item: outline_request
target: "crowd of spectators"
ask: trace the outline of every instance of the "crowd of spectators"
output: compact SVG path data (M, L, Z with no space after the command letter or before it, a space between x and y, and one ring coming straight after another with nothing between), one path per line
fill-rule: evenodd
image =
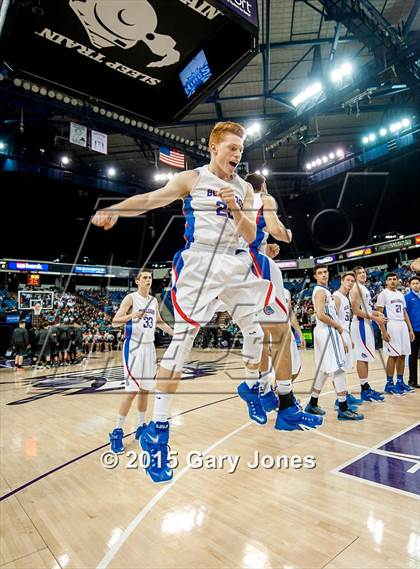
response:
M51 355L57 351L55 344L63 346L67 341L69 356L60 356L60 351L51 357L51 365L55 365L78 362L83 355L106 351L121 350L123 342L123 330L112 328L112 318L126 293L122 291L99 289L92 288L72 294L56 290L53 310L42 311L42 315L29 330L31 351L36 362L40 343L44 342L46 330L51 329L48 333L48 337L52 337ZM195 340L194 346L203 349L221 349L240 348L242 344L242 337L238 328L227 313L217 313L209 324L201 328ZM311 300L313 284L307 279L295 279L284 283L291 293L293 309L303 330L312 330L315 324L314 308ZM372 291L373 303L385 286L386 271L382 268L368 269L367 287ZM406 267L402 266L394 269L401 279L401 290L404 294L409 289L408 280L413 273ZM0 310L5 308L5 301L9 310L14 297L0 290ZM161 299L173 313L169 287L163 287ZM330 281L330 287L333 291L339 287L339 277L333 277Z

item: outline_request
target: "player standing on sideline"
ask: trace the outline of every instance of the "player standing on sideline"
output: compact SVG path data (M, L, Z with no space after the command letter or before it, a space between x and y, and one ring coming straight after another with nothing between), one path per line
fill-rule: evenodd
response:
M349 294L355 282L355 277L354 272L350 271L345 273L341 277L341 281L340 288L333 293L333 296L336 308L338 320L343 328L342 338L348 349L345 353L344 364L345 371L349 371L352 369L354 361L353 356L353 344L350 333L351 314L351 310L349 298ZM347 391L347 403L352 410L357 410L354 407L363 403L363 400L355 397ZM338 409L338 401L336 401L336 409Z
M20 320L18 327L14 329L12 339L12 344L15 349L16 354L15 357L15 370L23 370L23 359L25 351L29 348L29 335L27 330L25 320Z
M409 379L408 384L414 388L419 388L420 386L418 382L418 358L420 347L420 276L415 276L410 278L409 283L411 290L405 295L406 309L413 328L415 338L411 345L411 353L409 357Z
M141 437L142 448L149 454L150 465L145 471L155 483L172 480L173 473L168 463L169 424L168 419L171 396L177 390L185 359L188 355L200 326L205 324L212 318L212 301L218 297L228 308L230 314L240 328L243 336L243 355L245 367L245 380L249 389L249 398L258 413L261 408L258 383L263 333L254 315L270 302L273 287L270 282L256 278L250 271L251 259L239 246L240 235L250 244L256 237L255 219L252 214L253 194L251 186L234 172L241 159L247 131L235 122L216 123L209 137L210 164L193 170L182 172L175 176L161 189L129 198L118 204L97 212L91 222L108 230L117 222L119 216L126 217L138 216L147 211L165 206L181 198L184 206L186 247L175 254L173 262L173 278L172 297L175 313L174 336L161 362L157 376L158 384L152 421Z
M411 387L403 382L403 378L405 363L405 356L411 354L411 349L410 342L414 341L415 337L407 312L405 299L402 293L397 290L398 282L398 277L396 273L390 272L386 278L386 288L378 296L376 304L376 309L380 312L386 314L388 320L386 326L381 324L381 331L384 342L384 350L388 356L386 367L387 380L386 378L385 392L389 394L403 394L416 391ZM393 380L395 369L397 373L397 380L395 384Z
M135 280L138 290L129 294L122 300L121 304L112 321L114 328L125 324L125 340L123 348L123 359L126 395L124 395L119 408L119 415L116 428L109 435L112 452L119 454L124 452L123 439L123 428L127 415L136 396L139 416L138 426L134 437L138 441L145 427L145 415L147 408L148 392L155 387L156 363L156 355L154 343L155 328L158 327L172 336L174 330L161 319L158 307L157 299L149 295L152 282L152 275L150 271L140 270Z
M254 173L247 176L246 180L252 185L254 192L254 203L253 208L256 215L257 234L255 240L248 244L250 254L253 260L253 270L256 275L271 281L275 292L275 301L258 314L258 320L271 339L271 354L279 401L272 390L271 382L266 380L266 374L260 378L262 394L260 398L265 412L270 411L278 407L278 411L275 428L279 430L303 430L302 426L314 428L322 424L322 418L303 412L292 393L292 381L291 334L289 308L286 301L285 292L281 270L269 255L264 255L267 245L267 240L269 235L280 241L290 243L292 236L291 231L286 228L277 216L277 202L267 191L265 176ZM246 400L246 384L242 383L238 389L239 395ZM265 350L269 349L266 343Z
M356 281L350 293L351 306L353 314L353 318L351 324L351 336L354 346L354 358L357 362L356 367L361 386L361 399L365 401L384 401L383 394L371 388L368 382L368 368L369 362L375 362L375 345L374 334L371 321L375 321L379 326L385 324L386 320L383 314L372 310L372 306L371 293L365 285L367 278L367 274L365 270L362 266L357 266L354 270Z
M346 377L344 371L345 353L349 348L342 338L343 328L338 320L335 303L331 293L328 288L329 273L327 265L320 265L314 268L314 275L317 282L313 290L312 301L315 309L316 321L314 332L314 347L315 363L317 371L310 401L306 407L305 411L318 415L324 415L325 411L318 406L318 399L328 375L333 375L333 381L338 400L338 420L361 420L365 417L349 408L346 397L347 393Z

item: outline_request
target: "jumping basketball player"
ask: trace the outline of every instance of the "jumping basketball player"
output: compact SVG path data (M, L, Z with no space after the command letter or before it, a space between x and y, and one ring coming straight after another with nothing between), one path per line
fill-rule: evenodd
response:
M137 216L147 211L165 206L179 199L183 200L186 223L185 230L186 246L175 255L173 263L174 285L172 289L172 298L176 316L173 339L162 360L157 376L158 383L152 422L142 433L141 444L151 460L146 472L154 482L166 482L172 479L173 473L168 463L168 450L169 428L168 418L171 396L177 389L185 359L190 351L199 328L212 318L213 300L217 297L226 304L231 315L239 326L243 336L243 354L245 366L245 379L248 390L249 403L260 407L258 383L263 333L254 316L270 302L273 287L269 281L259 279L250 272L251 259L248 253L239 247L239 235L249 243L256 239L256 224L252 214L253 194L251 186L236 174L235 170L241 159L246 131L238 123L226 122L216 124L209 137L210 164L191 171L182 172L175 176L161 189L131 197L116 205L97 212L91 222L108 230L117 222L119 216L126 217Z
M376 304L376 309L380 312L386 314L388 320L386 326L381 324L381 330L384 343L384 350L388 357L386 368L387 379L384 391L389 394L404 394L407 392L413 392L416 390L404 383L403 378L405 363L405 356L411 354L411 348L410 344L415 338L411 323L407 313L404 295L397 289L398 283L398 277L396 273L390 272L386 278L386 288L378 296ZM397 380L395 384L393 379L395 368L397 373Z
M279 241L290 243L292 236L291 231L286 228L277 216L277 202L267 191L265 176L254 173L247 176L246 180L252 185L254 192L254 210L256 214L257 234L255 240L249 244L249 251L254 263L253 270L257 276L271 280L274 287L275 295L275 302L268 306L257 317L264 330L271 338L271 354L279 401L274 394L269 381L261 387L262 391L261 400L264 411L270 411L278 406L278 411L275 428L279 430L303 430L302 426L314 428L322 424L322 418L302 411L293 395L292 386L291 332L289 311L281 271L271 257L264 254L269 234ZM243 398L244 383L238 387L238 394ZM261 422L267 422L265 413Z
M349 408L346 397L347 389L344 367L345 353L348 349L342 338L343 328L338 320L335 303L331 293L328 288L329 275L328 266L320 265L314 268L316 284L313 291L312 300L315 309L316 321L314 332L314 345L315 363L317 370L310 401L305 410L318 415L324 415L325 411L318 405L318 399L327 376L331 374L338 400L338 420L361 420L365 417Z
M333 293L333 296L336 308L337 318L343 329L342 339L347 347L347 350L344 355L344 371L350 371L353 366L353 344L350 333L351 313L349 294L355 282L355 275L352 271L344 273L341 277L340 288ZM347 403L352 410L358 410L353 408L363 403L363 400L355 397L347 391ZM338 410L338 401L336 401L336 407Z
M161 319L156 298L149 295L152 282L152 273L146 270L140 270L135 280L138 290L129 294L122 300L121 304L112 321L114 328L125 324L125 338L123 350L123 358L125 385L126 392L120 404L117 426L109 435L112 452L119 454L124 452L123 439L123 428L127 415L136 396L139 419L138 426L134 437L138 441L145 427L145 415L147 408L148 392L155 387L156 361L154 338L156 326L172 336L174 330Z
M366 285L367 277L367 273L363 267L357 267L353 270L356 277L356 281L350 292L351 307L353 314L353 318L351 322L351 336L354 346L353 355L356 362L356 367L360 382L360 398L364 401L383 401L384 397L382 393L371 388L368 381L369 367L369 363L375 361L375 337L373 332L372 321L376 322L379 326L386 321L384 315L379 312L372 309L372 300L370 292Z

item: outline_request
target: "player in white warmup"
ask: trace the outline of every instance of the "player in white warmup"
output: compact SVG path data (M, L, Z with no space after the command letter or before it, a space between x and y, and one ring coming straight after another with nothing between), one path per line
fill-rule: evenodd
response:
M338 320L343 328L342 338L347 347L344 357L344 371L350 371L353 367L354 360L353 353L353 344L350 333L351 315L351 309L349 297L349 294L355 283L355 277L354 272L350 271L342 274L340 281L340 288L333 293L334 302L335 302ZM363 400L357 398L347 391L347 402L350 408L355 411L357 410L357 406L362 404ZM336 409L338 409L338 401L336 401Z
M406 308L406 304L404 296L398 289L398 277L396 273L390 272L386 278L386 288L378 296L376 303L377 310L386 314L387 320L387 325L381 325L381 331L384 342L384 350L388 357L386 367L387 380L386 378L385 392L389 394L404 394L408 392L413 392L416 390L404 383L403 378L405 363L405 356L410 355L411 351L410 343L415 338L413 330ZM396 368L397 379L394 385L394 376Z
M364 401L383 401L384 397L382 393L372 389L368 381L368 373L369 363L375 362L375 342L372 321L375 321L379 326L386 321L384 315L379 312L372 309L372 303L371 294L365 284L367 280L367 274L365 270L362 266L357 266L354 270L356 281L350 293L351 306L353 314L351 325L351 336L354 346L353 353L361 386L361 399Z
M267 374L262 374L260 381L261 402L264 410L269 411L278 408L275 426L276 430L303 430L303 426L314 428L322 424L322 418L303 412L292 393L292 381L291 334L289 308L286 300L282 274L280 269L270 256L265 254L269 234L279 241L289 243L292 238L291 231L285 227L278 217L277 212L277 204L274 198L268 194L265 177L255 173L247 176L246 180L252 185L254 192L254 210L256 214L257 231L255 240L250 243L242 243L248 248L253 261L253 271L257 276L270 280L273 286L275 295L274 302L258 314L258 320L271 341L271 355L278 396L278 400L272 389L271 382L267 380ZM238 389L239 396L244 397L243 383ZM268 349L267 342L264 349ZM262 417L266 423L266 417Z
M335 302L328 287L329 274L328 267L324 265L320 265L314 268L316 283L313 292L312 299L316 316L316 323L314 331L314 345L315 365L317 371L310 400L305 410L316 415L322 415L326 413L318 404L318 399L327 377L331 374L338 400L338 420L361 420L365 417L348 406L346 397L347 393L346 377L344 372L345 354L348 348L342 337L344 330L338 319Z
M147 408L148 392L155 388L156 362L156 355L154 343L154 338L156 326L171 336L173 332L171 327L163 321L159 312L157 299L149 295L152 283L152 273L144 269L139 271L135 279L138 290L125 296L112 321L114 327L125 326L125 338L123 348L123 359L125 386L126 393L123 397L119 409L119 415L116 427L109 435L112 452L119 454L124 452L123 437L123 428L127 415L136 396L139 416L135 439L139 440L145 426L145 415Z
M246 133L244 127L234 122L217 123L209 137L210 164L175 176L161 189L131 197L118 204L97 212L91 222L108 230L122 217L138 216L146 211L165 206L179 199L183 200L183 209L186 220L185 229L186 246L174 256L172 297L175 313L174 336L161 361L157 376L158 383L152 420L140 437L142 447L149 456L151 465L145 471L154 482L167 482L173 478L173 472L169 465L168 452L169 428L168 418L171 395L177 389L185 359L190 351L199 328L213 317L213 300L218 298L225 303L231 316L240 327L243 337L243 355L245 366L245 382L247 389L247 403L255 417L264 414L259 398L258 383L263 334L261 327L255 320L255 313L270 303L273 287L269 281L257 278L250 270L251 256L239 246L240 235L248 244L256 239L255 217L252 212L254 199L251 186L236 174L235 170L241 159Z

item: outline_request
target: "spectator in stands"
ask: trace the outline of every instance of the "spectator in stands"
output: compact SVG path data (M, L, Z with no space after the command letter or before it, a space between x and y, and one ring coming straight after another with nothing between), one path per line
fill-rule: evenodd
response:
M21 320L18 327L13 331L12 344L14 348L16 353L15 358L15 369L19 370L23 369L23 359L25 351L29 348L29 337L28 332L26 329L26 325L24 320Z

